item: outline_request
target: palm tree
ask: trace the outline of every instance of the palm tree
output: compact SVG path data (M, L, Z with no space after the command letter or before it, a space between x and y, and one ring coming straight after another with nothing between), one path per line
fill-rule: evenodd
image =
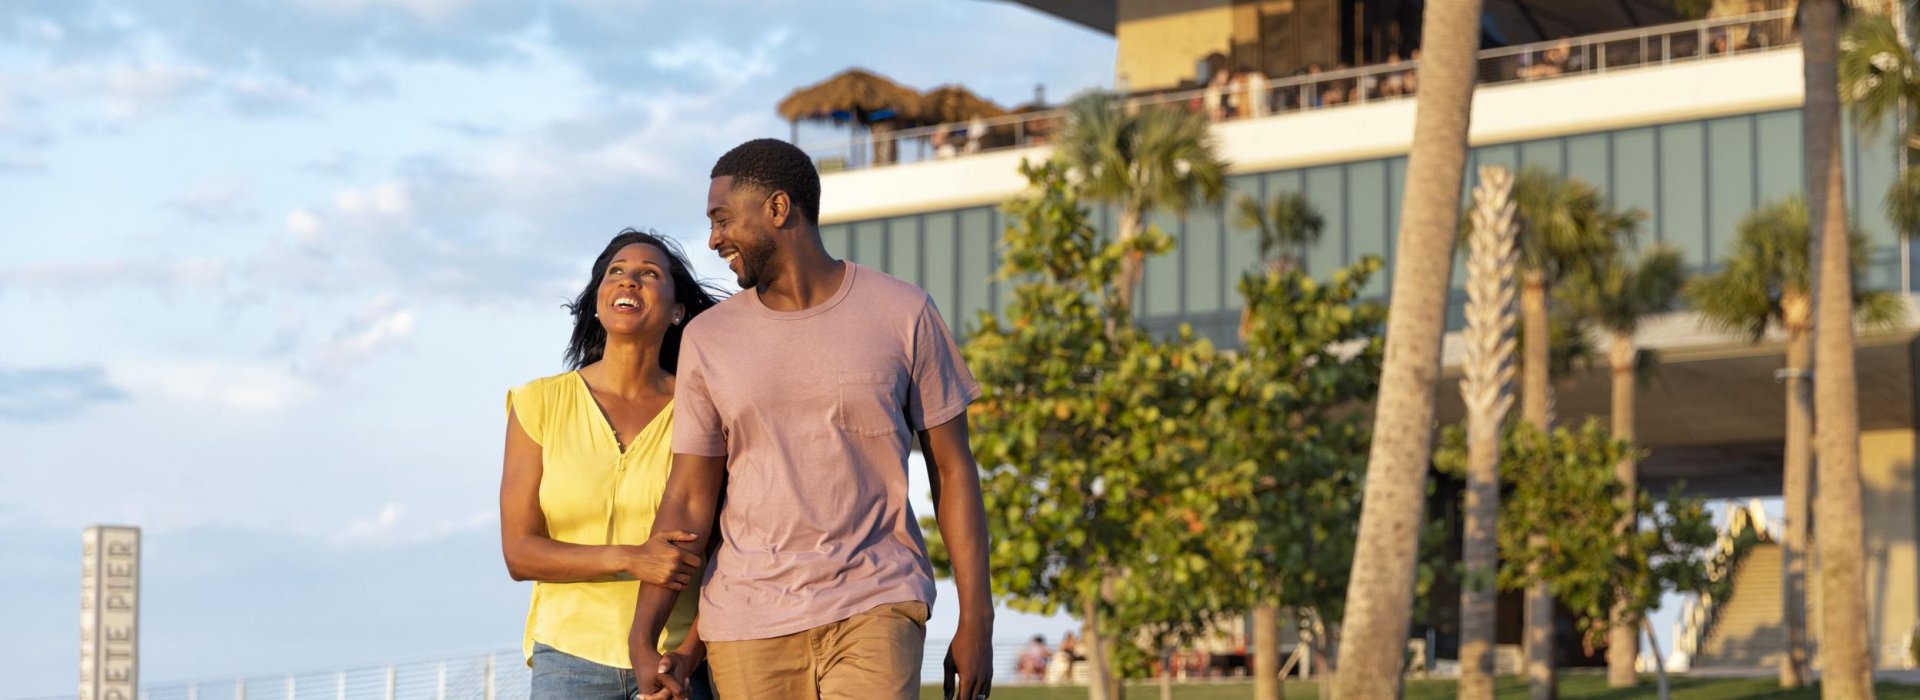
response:
M1269 274L1282 275L1301 266L1306 250L1319 242L1325 226L1325 219L1305 195L1297 192L1281 192L1274 195L1263 205L1253 197L1243 194L1236 201L1235 225L1252 231L1256 234L1259 255ZM1243 339L1249 330L1253 305L1249 304L1242 309L1238 333Z
M1915 115L1920 115L1920 62L1910 50L1894 17L1886 14L1862 12L1854 14L1841 41L1836 68L1843 98L1862 134L1871 136L1886 124L1904 116L1907 130L1894 136L1902 156L1902 171L1886 193L1884 203L1887 216L1901 230L1910 235L1920 229L1920 169L1913 166L1910 153L1920 146L1920 133L1916 133Z
M1632 262L1617 254L1608 258L1597 268L1574 278L1563 296L1576 314L1597 326L1608 335L1611 388L1611 431L1615 438L1632 442L1635 436L1636 378L1642 355L1634 340L1641 318L1670 309L1679 295L1686 275L1679 251L1668 247L1654 247ZM1614 609L1609 621L1608 664L1609 685L1618 688L1637 685L1636 668L1638 622L1629 614L1623 602ZM1629 513L1636 495L1637 465L1631 450L1615 469ZM1620 527L1629 531L1638 525L1629 517Z
M1498 565L1497 524L1500 494L1498 469L1501 425L1513 402L1516 248L1515 208L1510 198L1512 176L1504 167L1483 165L1473 196L1475 205L1469 237L1466 325L1462 338L1467 350L1460 390L1467 408L1468 458L1461 594L1460 700L1492 700L1494 696L1495 587Z
M1084 198L1116 204L1119 208L1116 241L1128 245L1141 239L1149 212L1164 211L1180 214L1200 203L1219 203L1224 196L1226 164L1218 154L1208 121L1203 114L1163 107L1123 110L1119 100L1109 93L1093 93L1074 101L1068 108L1069 123L1056 155L1069 166ZM1133 301L1144 267L1147 250L1135 247L1123 260L1113 297L1124 314L1134 311Z
M1340 700L1391 700L1401 694L1401 664L1409 624L1431 446L1434 395L1439 373L1440 352L1467 143L1482 3L1478 0L1430 0L1424 7L1424 56L1417 68L1420 85L1397 247L1384 361L1359 530L1346 600L1335 693Z
M1786 424L1783 473L1785 513L1781 545L1783 557L1783 618L1788 645L1780 669L1782 687L1797 687L1809 681L1806 621L1806 545L1811 513L1808 509L1813 465L1811 371L1813 318L1809 214L1805 199L1795 196L1763 206L1741 219L1731 250L1718 273L1694 279L1685 286L1685 294L1707 323L1726 331L1742 333L1757 343L1771 327L1780 329L1786 335ZM1858 321L1880 328L1897 324L1906 314L1901 299L1894 293L1860 290L1856 284L1852 297ZM1856 265L1864 263L1868 248L1864 234L1853 232L1849 254Z
M1068 105L1069 123L1055 157L1067 166L1082 198L1116 204L1120 210L1115 240L1129 248L1108 296L1116 318L1129 319L1151 242L1144 238L1147 214L1158 209L1180 214L1201 202L1217 203L1224 197L1226 162L1219 157L1205 116L1166 108L1126 109L1112 93L1091 93ZM1089 661L1095 677L1089 689L1092 700L1116 700L1125 690L1111 674L1111 641L1098 637L1094 616L1097 607L1088 602L1085 622ZM1103 596L1112 590L1111 578L1102 584Z
M1252 197L1242 194L1235 202L1235 225L1250 230L1257 236L1258 253L1269 275L1282 275L1299 267L1305 250L1318 242L1324 229L1325 219L1302 193L1295 192L1278 192L1264 204ZM1279 682L1279 606L1269 602L1254 606L1252 613L1254 651L1253 660L1255 700L1280 700L1282 692ZM1242 311L1238 333L1244 347L1251 328L1255 304L1251 298Z
M1548 311L1549 287L1561 278L1593 268L1614 251L1619 239L1630 237L1641 215L1638 211L1614 212L1594 187L1579 180L1563 178L1536 167L1524 169L1513 186L1521 226L1518 241L1521 276L1522 356L1522 420L1545 434L1551 429L1551 327ZM1544 583L1536 582L1527 587L1525 598L1525 672L1533 700L1549 700L1556 697L1553 636L1555 601Z
M1854 352L1851 266L1840 142L1840 110L1836 66L1841 8L1838 0L1803 0L1801 7L1805 74L1804 139L1810 219L1815 235L1809 258L1814 261L1815 359L1816 450L1819 456L1816 511L1821 591L1820 640L1823 698L1872 699L1873 693L1865 581L1857 395Z

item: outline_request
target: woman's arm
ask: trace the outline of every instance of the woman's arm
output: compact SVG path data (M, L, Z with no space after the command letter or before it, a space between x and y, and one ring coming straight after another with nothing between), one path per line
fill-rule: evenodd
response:
M543 471L541 448L522 428L515 413L510 412L505 444L500 500L501 539L504 558L510 576L517 581L567 582L625 580L638 579L678 591L691 583L698 570L699 558L676 547L671 543L693 540L693 534L682 531L657 532L643 545L581 545L557 541L549 536L539 502L539 489Z

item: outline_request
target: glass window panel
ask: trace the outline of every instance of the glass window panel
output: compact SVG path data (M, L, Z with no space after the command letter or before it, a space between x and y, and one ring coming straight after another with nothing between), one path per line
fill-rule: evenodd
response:
M1262 201L1261 180L1258 175L1243 175L1227 178L1228 202L1226 221L1225 245L1228 263L1222 273L1225 277L1226 297L1225 308L1237 310L1244 305L1238 290L1241 275L1259 267L1257 233L1254 228L1240 225L1240 198L1247 197L1256 202Z
M1336 165L1308 169L1305 174L1305 191L1308 199L1325 220L1321 240L1308 251L1306 263L1306 270L1314 276L1324 278L1333 270L1345 264L1344 255L1345 236L1349 233L1346 222L1345 189L1343 166Z
M1137 293L1139 301L1136 305L1140 313L1149 318L1167 316L1180 313L1181 270L1180 265L1181 247L1184 243L1178 216L1162 211L1151 213L1148 217L1150 224L1174 239L1175 249L1163 255L1151 256L1147 259L1144 284Z
M887 262L883 253L887 233L884 219L857 223L853 226L850 259L864 265L885 271Z
M1853 200L1858 203L1850 214L1856 225L1866 234L1872 247L1877 250L1893 250L1897 242L1893 228L1885 214L1885 196L1896 175L1899 156L1891 141L1898 128L1890 121L1879 128L1872 136L1863 136L1856 132L1854 147L1856 153L1856 167L1846 184L1856 192Z
M1602 133L1570 137L1566 140L1567 150L1566 176L1587 182L1603 192L1612 200L1616 199L1612 190L1608 141L1608 134ZM1626 209L1615 200L1616 205Z
M1263 180L1262 200L1263 208L1274 199L1284 196L1306 193L1306 183L1303 170L1289 170L1266 174ZM1248 264L1243 268L1245 271L1258 272L1266 262L1256 254L1254 258L1250 258Z
M1182 239L1186 313L1197 314L1217 312L1222 308L1223 300L1222 242L1223 230L1222 212L1226 206L1201 203L1187 214L1185 225L1185 232Z
M992 210L984 208L976 208L959 212L959 233L960 259L958 287L960 328L973 329L978 314L989 309L991 292L992 223Z
M1377 160L1357 163L1348 167L1347 178L1348 240L1349 264L1357 263L1364 256L1375 256L1384 259L1392 234L1388 227L1388 213L1395 203L1389 200L1387 184L1387 161ZM1368 292L1377 292L1384 289L1382 275L1376 274L1368 283Z
M1611 202L1622 209L1638 208L1654 217L1658 212L1658 178L1654 131L1650 127L1617 132L1613 137L1610 170L1612 185ZM1648 218L1642 239L1650 242L1662 240L1658 219Z
M1803 191L1804 185L1801 112L1796 109L1759 115L1755 119L1756 139L1761 146L1756 153L1759 193L1759 202L1771 203Z
M1517 146L1513 144L1502 144L1498 145L1484 146L1474 149L1475 159L1474 170L1483 165L1503 165L1517 173L1520 169L1519 151Z
M1559 139L1546 139L1526 142L1520 145L1520 164L1524 167L1540 167L1558 175L1565 175L1565 165L1563 155L1563 142Z
M958 271L958 259L956 245L955 214L951 212L941 212L925 216L923 220L925 243L925 259L926 279L921 283L946 318L951 328L959 329L958 300L955 284Z
M822 242L828 254L836 258L847 259L852 259L852 252L849 245L849 226L844 224L838 224L821 227Z
M1704 126L1698 122L1666 125L1659 127L1659 210L1657 214L1661 241L1678 249L1686 263L1693 267L1709 263L1705 225Z
M993 285L993 303L996 314L1003 314L1011 304L1016 281L1000 279L1005 248L1005 231L1011 220L1009 216L995 208L993 212L992 249L992 261L989 274L995 278Z
M1386 264L1378 275L1375 283L1369 285L1369 293L1376 291L1384 299L1390 291L1400 223L1405 187L1407 161L1406 157L1396 157L1388 161L1389 188L1387 213L1388 217L1389 243L1387 247Z
M1728 250L1739 219L1754 207L1753 129L1751 120L1743 116L1707 121L1708 192L1707 255L1701 262L1710 262Z
M888 237L888 254L887 269L889 274L918 285L923 284L922 274L920 270L920 216L907 216L890 220L887 233Z

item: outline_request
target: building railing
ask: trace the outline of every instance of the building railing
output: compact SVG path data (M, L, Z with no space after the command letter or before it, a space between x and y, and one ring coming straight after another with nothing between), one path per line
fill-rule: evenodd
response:
M1668 670L1686 671L1705 645L1718 621L1723 601L1718 599L1713 591L1718 590L1721 596L1731 596L1731 583L1747 553L1755 543L1775 541L1775 535L1759 500L1753 498L1747 504L1731 508L1727 523L1721 529L1707 570L1710 589L1684 601L1679 619L1675 623L1674 649L1667 662Z
M1781 10L1645 27L1480 51L1476 76L1480 85L1526 82L1710 59L1773 50L1797 44L1791 10ZM1169 105L1205 113L1220 122L1404 99L1418 94L1416 59L1344 69L1314 72L1282 78L1239 79L1231 85L1129 95L1122 101L1127 109ZM1065 127L1066 109L1055 108L993 118L892 130L869 130L864 139L856 132L845 141L803 144L824 173L951 158L983 152L1047 145Z

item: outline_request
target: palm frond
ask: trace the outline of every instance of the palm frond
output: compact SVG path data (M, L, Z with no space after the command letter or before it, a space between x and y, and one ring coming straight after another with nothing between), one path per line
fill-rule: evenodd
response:
M1887 217L1904 235L1913 236L1920 232L1920 167L1907 167L1890 186L1884 200L1884 206Z
M1866 327L1882 330L1894 328L1904 323L1908 315L1907 305L1904 296L1891 292L1874 290L1856 293L1854 301L1856 319Z
M1842 99L1849 105L1855 123L1866 136L1877 135L1882 126L1892 122L1904 106L1910 109L1920 105L1920 63L1902 43L1892 19L1884 14L1860 12L1854 14L1843 35L1836 67Z

